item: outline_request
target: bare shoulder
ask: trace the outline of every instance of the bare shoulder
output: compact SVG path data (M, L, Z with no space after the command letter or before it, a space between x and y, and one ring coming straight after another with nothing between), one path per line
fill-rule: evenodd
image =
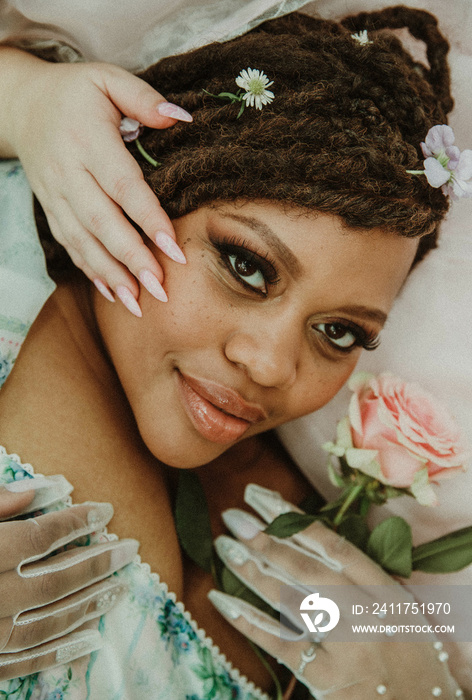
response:
M32 463L36 470L45 474L62 473L74 486L73 498L77 502L88 500L111 502L116 510L109 529L121 537L134 537L141 542L140 554L179 596L182 589L181 559L166 481L161 467L142 442L119 384L67 289L59 288L49 299L30 331L11 374L0 393L0 442L8 451L18 453L23 461Z

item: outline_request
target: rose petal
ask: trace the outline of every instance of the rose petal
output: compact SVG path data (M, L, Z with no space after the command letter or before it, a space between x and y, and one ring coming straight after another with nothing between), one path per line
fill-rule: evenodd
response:
M424 468L416 473L414 481L409 490L421 505L430 506L435 506L439 504L436 494L429 481L427 468Z
M380 452L379 456L383 477L383 483L400 488L409 488L413 482L416 472L420 470L424 467L425 461L411 453L402 446L395 444L387 443Z
M341 448L345 449L353 447L351 432L350 420L348 416L340 421L337 426L337 439L336 444Z
M348 386L351 391L359 391L368 385L369 381L374 378L374 375L370 373L362 371L358 371L352 375L348 381Z
M380 464L376 460L378 453L374 450L365 450L353 448L346 450L346 460L350 467L354 469L358 469L365 474L383 482L383 476Z

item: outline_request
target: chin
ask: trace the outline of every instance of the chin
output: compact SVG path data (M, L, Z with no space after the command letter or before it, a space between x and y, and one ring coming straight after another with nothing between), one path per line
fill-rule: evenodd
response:
M186 436L186 438L176 438L172 440L164 439L155 435L147 435L141 434L142 438L148 449L161 464L180 469L192 469L205 465L217 458L231 447L231 445L220 445L212 443L203 443L199 440L193 440Z

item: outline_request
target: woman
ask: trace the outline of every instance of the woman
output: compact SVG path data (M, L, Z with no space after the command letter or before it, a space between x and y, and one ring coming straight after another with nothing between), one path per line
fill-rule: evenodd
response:
M5 443L46 472L62 471L74 485L78 499L104 496L118 507L113 531L138 536L143 556L220 643L242 667L251 668L243 642L210 613L203 594L212 583L181 560L171 514L174 474L164 465L185 468L208 464L202 473L212 515L234 504L249 480L278 487L289 500L298 500L304 488L296 475L257 456L262 432L325 405L351 373L361 348L371 349L410 267L435 243L438 223L448 207L442 193L405 171L418 167L418 145L432 125L443 122L451 104L444 61L429 76L437 94L393 38L377 38L371 45L338 25L289 17L221 46L215 45L163 62L147 73L148 80L194 115L194 124L142 135L141 144L162 166L142 165L146 178L164 203L187 259L187 270L162 260L170 303L156 306L143 288L139 294L143 317L136 318L101 298L82 277L60 284L37 319L0 397L0 415ZM19 692L45 692L56 677L71 692L107 697L203 695L207 678L228 693L261 696L226 665L147 570L136 565L123 574L130 592L100 623L106 644L86 669L74 664L34 679ZM456 686L429 646L419 645L416 658L396 650L369 649L372 671L365 675L365 661L344 656L312 673L293 662L300 649L286 644L277 654L283 663L302 674L309 688L337 699L434 691L453 698ZM274 82L275 99L258 112L248 106L238 120L239 105L226 104L214 95L232 90L234 78L249 65L265 72ZM377 569L351 549L338 559L352 562L370 581ZM427 19L431 56L444 42ZM149 639L170 660L157 668L149 651ZM427 670L426 678L417 678L418 662ZM396 671L399 661L404 672L400 680Z

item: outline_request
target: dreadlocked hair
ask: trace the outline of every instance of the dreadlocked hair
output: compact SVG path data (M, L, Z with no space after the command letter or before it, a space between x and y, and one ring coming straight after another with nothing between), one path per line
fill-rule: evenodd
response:
M430 13L404 8L394 8L386 11L349 18L341 24L295 13L264 23L249 33L224 43L214 43L189 53L163 60L143 73L142 78L193 115L193 124L177 124L169 130L146 129L140 140L145 150L162 165L156 169L143 160L134 145L130 146L141 165L145 177L171 218L178 218L210 202L256 199L272 200L291 206L337 215L350 227L381 228L407 237L422 237L416 261L436 244L437 228L449 205L442 191L432 188L424 177L407 175L406 169L421 169L423 158L420 146L431 126L445 122L452 105L446 61L447 45ZM263 71L274 84L275 99L261 110L247 107L238 120L239 106L208 95L236 90L235 77L247 66ZM430 76L419 71L396 37L381 34L366 46L351 37L352 30L393 26L412 26L412 33L427 41L431 67Z
M227 42L211 44L186 54L164 59L140 75L167 98L193 113L193 122L162 130L146 129L139 139L146 151L162 165L155 168L145 161L133 143L129 146L141 166L146 179L171 218L182 216L208 203L223 201L264 199L299 208L334 214L350 227L367 229L376 227L408 237L421 237L414 264L436 245L439 224L448 209L448 200L439 189L432 188L423 176L412 176L405 171L424 168L420 145L432 125L447 123L447 114L452 108L449 71L446 60L449 45L438 29L436 19L427 12L399 6L346 18L340 24L295 13L261 24L251 32ZM275 99L261 110L247 107L238 120L239 106L206 94L236 91L235 77L247 66L263 71L274 84ZM396 36L384 30L404 27L426 44L429 70L415 63ZM64 269L64 258L57 254L57 246L50 246L51 271ZM371 42L363 45L351 35L367 28Z

